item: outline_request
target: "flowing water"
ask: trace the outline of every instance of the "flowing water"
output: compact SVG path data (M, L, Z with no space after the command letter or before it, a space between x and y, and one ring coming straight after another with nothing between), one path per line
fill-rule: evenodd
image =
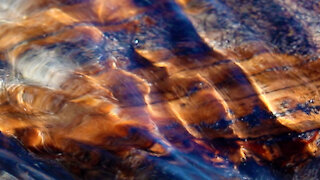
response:
M205 179L320 179L320 114L320 81L320 0L119 0L0 0L0 179L179 179L184 180Z

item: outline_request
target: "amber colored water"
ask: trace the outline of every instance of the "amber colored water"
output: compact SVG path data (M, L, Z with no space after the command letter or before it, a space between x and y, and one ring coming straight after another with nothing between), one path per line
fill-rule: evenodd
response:
M320 37L320 0L128 0L0 0L0 179L179 179L183 180L218 179L320 179L320 132L320 92L320 65L319 61Z

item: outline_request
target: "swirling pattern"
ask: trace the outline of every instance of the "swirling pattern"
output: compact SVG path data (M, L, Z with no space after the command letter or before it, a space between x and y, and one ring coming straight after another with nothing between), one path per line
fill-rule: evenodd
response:
M274 0L110 0L38 0L28 1L16 0L11 2L0 2L0 74L1 80L0 103L0 129L4 135L4 150L0 150L0 165L4 164L3 178L66 179L246 179L320 177L319 173L313 170L319 168L320 124L319 68L320 24L319 17L320 1ZM12 162L5 164L6 154L12 156ZM7 147L17 146L23 150L17 152ZM33 162L42 162L42 166L33 166ZM15 170L13 164L24 163ZM20 153L23 159L18 159Z

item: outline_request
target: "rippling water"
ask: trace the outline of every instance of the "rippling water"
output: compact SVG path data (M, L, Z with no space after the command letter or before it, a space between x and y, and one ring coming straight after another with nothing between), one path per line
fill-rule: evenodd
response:
M320 46L320 0L296 0L97 0L0 0L0 179L7 179L219 179L320 179L320 149L320 98L319 94L320 80L319 50Z

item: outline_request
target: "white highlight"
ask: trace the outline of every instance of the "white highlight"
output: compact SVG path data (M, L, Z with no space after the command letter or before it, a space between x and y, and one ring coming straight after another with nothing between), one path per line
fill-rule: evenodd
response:
M0 24L9 22L15 19L23 17L24 15L25 10L28 8L26 1L24 3L24 0L0 0Z
M53 50L36 49L26 53L22 58L17 59L15 67L20 72L24 79L28 80L42 86L46 86L52 88L59 88L60 86L65 80L72 72L75 68L75 64L65 59L60 55Z

